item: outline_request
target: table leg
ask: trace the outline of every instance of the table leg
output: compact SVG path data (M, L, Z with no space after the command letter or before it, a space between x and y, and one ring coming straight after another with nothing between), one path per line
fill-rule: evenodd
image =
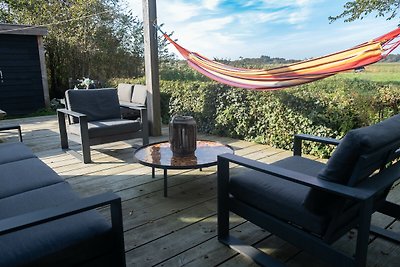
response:
M152 178L155 178L155 169L156 168L152 167Z
M168 190L167 186L168 188L167 177L167 169L164 169L164 197L167 197L167 188Z

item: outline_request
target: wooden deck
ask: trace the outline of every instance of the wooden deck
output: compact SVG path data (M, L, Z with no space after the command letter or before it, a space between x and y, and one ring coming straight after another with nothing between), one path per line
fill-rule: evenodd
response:
M127 266L256 266L251 261L219 243L216 237L216 166L201 170L172 170L168 172L169 178L168 198L163 198L163 187L162 172L157 170L155 179L151 177L151 169L134 162L132 145L139 140L95 146L92 152L93 163L85 165L72 156L62 151L59 142L58 128L55 116L41 117L2 121L1 125L17 123L22 125L24 142L48 165L73 186L83 197L111 190L123 198L123 209ZM289 266L326 266L310 255L299 250L285 242L238 217L233 217L231 228L235 235L263 249L283 261ZM219 141L233 147L236 154L266 162L272 162L291 155L291 152L253 143L221 137L200 135L200 138ZM369 249L368 266L399 266L400 258L400 246L372 237ZM353 251L355 231L350 233L335 245L345 251ZM396 229L400 228L400 224L382 216L375 216L375 223ZM17 141L17 135L12 132L0 133L0 139L7 141ZM390 196L393 201L400 200L399 186L395 186ZM151 138L151 142L168 139L165 127L163 137Z

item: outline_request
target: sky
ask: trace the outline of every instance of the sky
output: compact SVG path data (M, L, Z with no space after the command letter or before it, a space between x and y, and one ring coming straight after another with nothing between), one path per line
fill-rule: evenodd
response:
M168 33L173 32L173 39L177 39L179 44L189 50L197 52L207 57L234 60L243 57L257 58L262 55L290 59L304 59L321 56L349 48L384 34L396 28L399 23L396 19L388 21L384 18L376 18L373 13L361 20L346 23L342 20L329 23L328 17L338 15L343 11L343 5L348 1L338 0L240 0L235 1L219 0L157 0L157 16L158 24L164 23L163 30ZM127 0L134 14L142 20L142 0ZM178 55L171 44L169 50ZM400 53L399 48L393 53Z

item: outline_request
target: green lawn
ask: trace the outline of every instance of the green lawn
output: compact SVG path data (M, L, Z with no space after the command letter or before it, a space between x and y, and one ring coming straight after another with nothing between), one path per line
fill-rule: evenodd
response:
M400 63L378 63L365 67L365 71L357 73L353 72L348 72L339 74L339 76L346 78L355 78L379 82L400 82Z

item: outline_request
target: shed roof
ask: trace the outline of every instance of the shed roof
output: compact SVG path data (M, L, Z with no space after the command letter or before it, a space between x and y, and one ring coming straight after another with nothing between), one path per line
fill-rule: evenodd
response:
M0 24L0 34L5 34L26 35L30 35L43 36L48 34L48 32L47 27L41 26L30 25L12 24Z

